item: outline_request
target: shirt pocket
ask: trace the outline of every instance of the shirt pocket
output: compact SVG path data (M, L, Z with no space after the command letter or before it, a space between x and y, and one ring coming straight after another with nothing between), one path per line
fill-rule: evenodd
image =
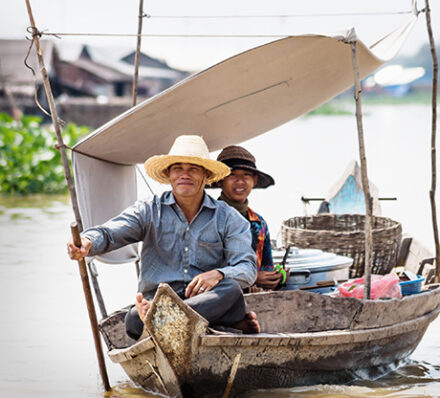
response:
M224 260L224 250L222 241L213 242L209 242L198 239L197 243L196 252L196 263L194 266L204 272L217 268L222 267Z

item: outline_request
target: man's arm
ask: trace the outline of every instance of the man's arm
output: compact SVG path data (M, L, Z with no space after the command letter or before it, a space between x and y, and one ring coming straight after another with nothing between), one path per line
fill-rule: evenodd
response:
M256 256L252 246L252 240L249 222L245 219L237 212L231 209L228 215L225 226L224 243L224 250L227 266L216 269L223 274L225 278L230 278L236 280L243 289L254 284L257 274Z
M86 229L81 235L82 247L77 249L71 240L68 242L68 253L71 258L77 260L88 256L92 256L112 251L129 244L135 243L142 240L146 232L146 226L151 218L149 206L144 201L138 201L132 206L123 211L121 214L113 218L102 225Z

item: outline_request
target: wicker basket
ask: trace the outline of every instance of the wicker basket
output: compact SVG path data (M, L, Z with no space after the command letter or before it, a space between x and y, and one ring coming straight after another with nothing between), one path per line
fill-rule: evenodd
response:
M322 214L314 216L290 218L282 223L281 232L283 246L292 245L301 248L316 248L353 258L354 262L350 269L350 277L358 277L363 275L364 270L365 240L364 235L365 215L353 214ZM401 238L401 224L388 218L373 216L373 253L372 274L386 274L395 266Z

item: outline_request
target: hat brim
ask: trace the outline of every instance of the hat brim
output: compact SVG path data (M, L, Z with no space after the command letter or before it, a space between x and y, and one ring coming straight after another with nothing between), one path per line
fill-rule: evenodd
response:
M170 182L167 173L168 168L173 164L178 163L188 163L197 165L202 167L211 172L207 179L207 184L212 184L223 179L230 174L230 168L223 163L215 160L189 156L158 155L150 158L144 163L145 170L150 177L156 181L163 184L169 184Z
M248 165L234 164L234 165L231 170L241 169L251 171L258 176L257 184L254 187L254 189L257 188L263 189L275 184L275 182L273 178L269 175L259 170ZM212 183L208 188L220 188L220 186L217 181L216 183Z

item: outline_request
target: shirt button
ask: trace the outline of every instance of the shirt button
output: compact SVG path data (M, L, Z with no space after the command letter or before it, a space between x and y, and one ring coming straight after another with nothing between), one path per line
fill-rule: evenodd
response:
M183 272L186 274L188 273L188 270L186 269L185 268Z
M186 229L186 230L188 233L190 229L189 225Z
M185 247L184 250L186 253L188 251L188 247Z

